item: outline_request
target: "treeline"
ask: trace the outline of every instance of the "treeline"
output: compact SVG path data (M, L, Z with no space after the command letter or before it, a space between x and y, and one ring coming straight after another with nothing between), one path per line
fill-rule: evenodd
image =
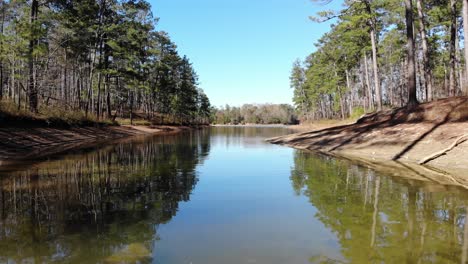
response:
M210 113L210 101L197 84L197 76L188 58L178 54L176 45L172 42L167 33L156 30L157 19L153 17L150 4L144 0L85 0L81 1L63 0L24 0L8 1L2 0L0 4L0 100L14 102L18 109L26 109L35 114L46 108L55 107L69 111L75 111L101 119L107 118L114 119L118 116L133 117L136 111L149 119L156 118L162 122L185 123L208 122Z
M297 123L297 119L294 108L290 105L286 104L245 104L240 107L226 105L226 106L215 110L213 119L216 124L293 124Z
M466 94L468 82L465 59L467 50L462 48L468 46L467 34L468 24L468 11L467 2L454 0L439 1L405 0L374 1L370 0L357 1L345 0L343 9L339 11L322 11L312 18L315 22L334 21L330 32L326 33L316 44L316 50L303 61L298 60L294 63L291 75L291 85L294 90L294 102L302 120L343 118L388 107L413 106L419 102L430 101L439 98ZM461 45L463 39L465 44Z

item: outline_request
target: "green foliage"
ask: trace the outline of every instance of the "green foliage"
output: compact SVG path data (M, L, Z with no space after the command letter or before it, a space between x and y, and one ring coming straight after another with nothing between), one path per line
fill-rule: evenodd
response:
M232 107L227 104L224 108L216 109L214 118L216 124L231 124L235 125L240 124L297 124L297 118L294 110L291 105L283 104L262 104L258 105L250 104L245 104L240 107Z
M407 103L406 68L407 47L405 9L401 1L391 0L363 1L345 1L342 9L320 11L311 19L315 22L332 21L331 29L317 41L315 51L302 61L298 59L293 65L290 77L290 86L294 89L293 102L301 120L347 118L356 115L353 111L357 107L366 111L373 111L378 98L376 81L380 88L383 104L392 107L401 107ZM455 14L458 28L457 35L454 41L450 35L450 28L452 24L449 1L422 1L422 20L427 38L428 63L424 63L421 35L422 26L419 19L414 20L416 46L417 98L420 102L434 98L451 96L448 87L450 70L450 42L464 39L458 26L461 22L461 2L457 1ZM459 80L463 70L462 49L458 48L456 52L456 81L457 89L455 96L462 88L463 80ZM375 37L377 61L373 63L371 38L373 31ZM419 18L416 7L413 16ZM429 80L433 91L428 90ZM330 1L318 1L327 5ZM430 77L426 81L426 72ZM376 79L374 71L378 73Z
M33 113L22 108L18 109L18 105L11 101L4 100L0 102L0 123L4 123L10 125L36 125L52 127L62 127L96 125L114 125L114 123L109 120L99 120L95 115L86 115L84 111L69 110L62 107L53 106L49 107L41 107L38 113Z
M9 100L13 100L21 107L28 102L32 89L36 90L42 106L69 109L98 119L122 117L131 119L135 112L142 112L149 118L162 114L166 117L164 122L189 124L194 123L207 123L211 114L209 99L198 86L196 73L187 57L179 55L177 48L167 33L156 30L157 19L153 18L150 2L143 0L85 0L81 1L59 0L39 4L38 18L33 22L31 18L32 2L22 1L1 2L0 11L3 31L0 40L0 70L4 77L1 89L8 91L7 96Z
M362 107L361 106L353 108L353 110L350 116L351 119L355 119L356 120L365 114L365 109Z

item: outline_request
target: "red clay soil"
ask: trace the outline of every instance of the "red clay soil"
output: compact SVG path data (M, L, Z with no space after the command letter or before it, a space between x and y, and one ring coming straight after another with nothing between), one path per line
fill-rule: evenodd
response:
M336 155L373 161L395 161L413 164L417 164L423 159L447 148L462 136L468 135L468 97L455 97L422 104L412 109L400 108L366 115L359 119L356 123L352 124L311 131L269 139L268 141L275 144L282 144L301 149L306 149ZM468 140L462 140L458 145L444 155L427 163L431 167L443 168L444 171L457 172L457 174L464 174L468 181Z
M127 137L154 134L161 134L176 133L190 128L184 127L160 126L153 126L149 127L141 126L111 126L89 127L54 128L38 127L11 127L0 127L0 165L4 165L13 161L22 160L35 159L65 152L72 149L76 149L88 147L101 143Z

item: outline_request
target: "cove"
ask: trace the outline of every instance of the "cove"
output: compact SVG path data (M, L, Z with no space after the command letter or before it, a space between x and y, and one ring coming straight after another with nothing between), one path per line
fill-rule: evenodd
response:
M109 145L72 152L39 163L19 165L0 171L0 263L7 263L194 263L419 263L464 263L468 258L468 227L467 222L468 192L461 188L401 177L396 177L348 161L267 143L265 139L290 133L288 129L281 127L215 127L172 135L142 137Z

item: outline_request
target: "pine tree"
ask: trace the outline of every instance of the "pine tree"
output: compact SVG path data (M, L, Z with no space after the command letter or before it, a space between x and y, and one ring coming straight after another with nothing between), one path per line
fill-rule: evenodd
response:
M405 12L406 20L406 26L407 34L406 32L407 40L407 75L408 97L408 106L412 107L418 104L416 93L416 77L415 54L415 49L414 36L413 27L414 29L413 20L413 9L412 0L405 0L405 6L406 14Z

